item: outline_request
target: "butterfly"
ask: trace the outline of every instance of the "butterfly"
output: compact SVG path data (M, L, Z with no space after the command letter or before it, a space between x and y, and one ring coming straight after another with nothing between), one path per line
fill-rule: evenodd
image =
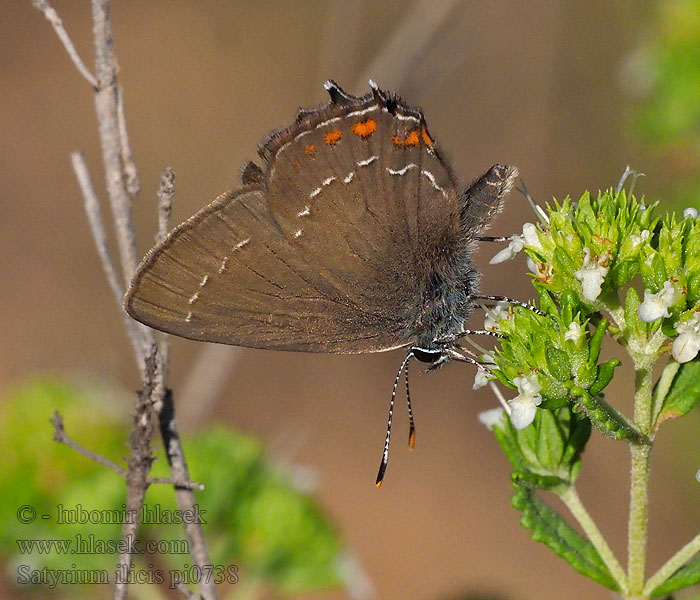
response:
M430 133L422 112L370 81L371 92L360 97L350 96L333 81L325 82L329 104L299 111L293 123L268 135L258 148L260 163L245 163L239 187L222 195L179 226L147 253L136 272L124 300L126 313L154 329L190 339L263 349L351 354L381 352L404 347L408 351L394 382L385 445L376 485L381 485L387 464L393 404L401 374L405 370L408 391L408 362L412 357L435 368L452 359L475 363L457 340L468 333L489 333L465 329L467 319L480 301L503 298L478 294L479 274L470 257L474 246L482 237L518 174L513 166L494 165L468 187L461 187ZM416 434L409 402L411 448Z

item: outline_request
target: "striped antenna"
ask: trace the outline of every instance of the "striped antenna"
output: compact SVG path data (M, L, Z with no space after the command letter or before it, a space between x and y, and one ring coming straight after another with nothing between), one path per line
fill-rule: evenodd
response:
M384 449L376 481L376 487L379 488L382 484L388 464L389 448L394 404L399 381L402 373L407 366L408 361L413 357L413 351L411 350L404 359L396 375L392 391L389 410Z

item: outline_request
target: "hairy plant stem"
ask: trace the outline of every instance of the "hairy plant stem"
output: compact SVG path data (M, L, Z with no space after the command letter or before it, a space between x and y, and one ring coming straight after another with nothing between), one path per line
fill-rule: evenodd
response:
M584 506L577 492L576 488L572 485L562 492L558 494L560 498L577 521L600 556L623 593L627 592L628 584L628 578L621 565L613 553L610 547L594 521Z
M647 535L648 507L649 460L651 448L650 444L631 444L631 466L630 505L628 531L628 569L629 591L628 600L648 597L643 595L645 579ZM643 434L648 435L651 428L652 379L651 360L639 360L635 357L635 390L634 418L636 426Z
M644 595L649 596L660 585L665 582L677 570L684 565L700 551L700 533L689 542L666 562L648 581L644 589Z

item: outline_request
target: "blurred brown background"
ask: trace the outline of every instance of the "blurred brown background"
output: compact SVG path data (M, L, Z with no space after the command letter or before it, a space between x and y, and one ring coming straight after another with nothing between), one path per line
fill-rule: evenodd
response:
M297 107L326 101L322 81L332 76L352 94L366 93L368 76L424 109L431 129L465 183L496 162L518 165L532 195L540 201L616 184L627 163L649 175L637 187L656 200L664 182L652 155L626 137L621 69L644 34L648 17L636 2L415 2L129 1L113 2L114 27L129 130L144 189L135 208L141 251L149 249L155 227L155 192L162 168L172 164L177 176L173 223L180 222L238 181L238 168L267 131L291 120ZM610 595L574 572L518 525L518 515L510 506L509 468L489 432L477 422L477 413L496 405L488 390L472 392L473 369L457 364L411 381L419 437L414 454L405 449L406 413L399 399L389 472L380 492L374 487L391 387L402 353L346 357L222 349L173 339L172 381L184 430L215 421L261 436L278 457L314 468L317 478L317 498L335 520L380 598L432 599L483 598L604 598ZM128 412L138 380L129 345L94 249L68 155L77 148L85 151L100 198L105 198L91 90L74 69L49 25L27 0L0 2L0 135L3 141L0 187L0 275L2 283L0 382L4 386L37 373L105 380L124 390L122 411ZM652 571L698 530L700 490L692 477L700 462L700 442L689 435L697 423L693 415L684 423L670 425L655 454L650 533ZM624 565L628 458L624 445L593 436L578 488ZM53 2L86 63L92 64L90 3L65 0ZM485 269L483 291L526 299L531 295L522 260ZM509 235L533 217L522 197L515 192L491 231ZM675 433L687 440L682 457L670 439ZM477 260L484 267L497 248L485 247ZM620 380L611 398L630 393ZM316 594L317 598L340 598L339 594Z

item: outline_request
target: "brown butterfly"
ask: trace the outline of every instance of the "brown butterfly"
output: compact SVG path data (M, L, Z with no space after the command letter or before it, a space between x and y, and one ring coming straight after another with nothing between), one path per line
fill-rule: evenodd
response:
M514 167L495 165L469 187L461 188L430 134L422 112L370 82L371 92L361 97L350 96L331 80L326 83L330 104L311 109L301 109L292 124L269 135L258 150L262 166L250 162L243 168L241 188L225 193L175 229L145 256L126 294L124 306L129 315L150 327L189 339L266 349L354 354L385 351L403 347L409 349L394 382L385 447L376 485L381 484L387 462L392 411L398 382L411 357L436 367L451 359L476 363L456 341L465 334L486 332L465 330L464 325L478 301L503 299L477 294L478 274L470 257L473 244L481 238L518 173ZM411 415L410 445L415 437Z

